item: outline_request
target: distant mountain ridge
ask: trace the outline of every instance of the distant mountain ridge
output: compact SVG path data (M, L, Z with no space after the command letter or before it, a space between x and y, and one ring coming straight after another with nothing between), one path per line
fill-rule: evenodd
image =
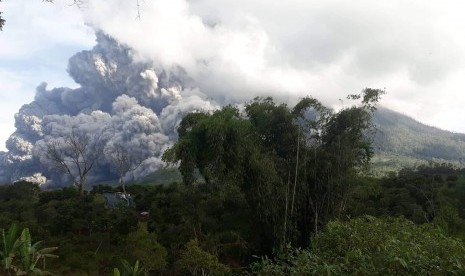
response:
M392 110L380 106L373 116L373 123L377 126L377 131L373 144L376 154L373 160L373 166L375 170L383 171L396 170L406 166L414 166L432 161L442 163L451 163L457 166L465 166L465 134L447 131L434 127L423 124L408 116Z

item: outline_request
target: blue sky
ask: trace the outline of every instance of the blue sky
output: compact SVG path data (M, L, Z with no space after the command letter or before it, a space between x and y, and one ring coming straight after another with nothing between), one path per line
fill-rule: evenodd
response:
M57 0L52 4L36 0L2 0L0 10L7 21L0 36L0 150L5 150L4 142L14 130L14 115L20 107L33 99L36 87L42 82L47 82L49 88L60 86L76 87L66 73L67 59L77 52L94 46L94 32L84 21L102 30L135 49L135 58L149 60L168 68L175 65L182 66L206 95L222 95L224 99L246 100L253 96L267 93L284 98L295 98L310 94L335 107L340 103L338 99L367 87L387 89L387 94L382 101L383 105L411 116L422 122L456 132L465 132L465 77L465 20L462 13L465 8L463 1L391 0L387 1L297 0L149 0L141 1L141 20L137 20L136 0L86 0L82 9L70 5L71 0Z
M85 25L80 11L75 7L71 7L62 1L53 4L27 0L7 0L0 3L0 10L3 11L3 16L7 21L2 32L0 34L0 150L5 150L5 141L14 130L14 115L22 105L32 101L35 93L35 88L42 82L47 82L49 87L62 86L76 86L66 72L68 58L78 51L92 47L94 40L93 31Z

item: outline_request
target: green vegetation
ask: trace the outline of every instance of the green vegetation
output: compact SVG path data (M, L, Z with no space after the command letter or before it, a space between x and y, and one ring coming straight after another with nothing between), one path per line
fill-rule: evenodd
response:
M265 258L253 265L253 273L259 275L381 275L463 275L465 267L465 248L462 241L445 236L439 229L429 224L417 225L403 218L389 219L380 219L366 216L345 222L335 221L329 223L325 231L317 235L312 241L312 250L292 250L281 256L274 261Z
M167 162L178 163L185 185L192 185L195 181L194 173L197 168L208 186L225 186L230 185L237 188L243 195L250 210L250 214L257 223L256 229L262 239L257 246L264 252L270 252L275 248L280 248L289 243L302 247L308 247L310 234L315 233L333 217L340 216L345 208L346 196L351 180L360 172L365 170L373 153L368 133L372 130L371 119L375 104L384 91L366 89L359 95L351 95L350 99L361 99L362 103L359 107L350 107L334 113L313 98L304 98L292 109L283 104L277 106L271 98L257 98L245 106L245 116L241 115L238 109L228 106L211 114L196 113L187 115L182 121L179 128L179 142L165 153L164 157Z
M180 258L176 263L176 266L179 272L183 273L188 273L191 275L225 275L230 273L229 267L219 262L217 257L205 251L200 248L197 240L190 240L186 245L185 250L181 253Z
M123 267L121 271L117 268L114 268L113 275L114 276L135 276L144 275L144 271L143 268L140 268L139 263L139 261L136 261L134 265L135 266L131 266L126 260L122 260L121 262Z
M18 232L18 228L16 224L13 224L6 233L2 228L0 257L2 258L1 262L1 268L0 272L10 275L44 274L48 273L45 269L45 258L56 258L59 257L51 253L57 249L56 247L40 248L41 242L32 243L32 239L28 228L24 228L21 233ZM39 261L43 261L43 269L39 269L38 264Z
M437 128L424 125L402 114L383 108L379 108L375 113L373 117L373 122L376 126L378 130L374 139L373 149L375 149L376 155L373 161L373 170L375 173L382 174L392 171L397 171L405 167L409 167L418 166L422 164L437 163L450 163L458 167L463 167L464 163L465 149L465 134L459 134L441 130Z
M351 95L359 104L335 113L312 98L304 98L293 107L276 103L270 98L257 98L246 104L243 111L229 105L210 114L200 113L188 114L179 125L179 141L165 153L164 158L172 167L150 176L139 183L125 183L125 187L106 184L80 191L75 186L44 192L31 183L21 182L0 187L0 229L4 229L1 251L3 272L13 274L38 274L48 272L58 275L459 275L465 274L465 170L450 164L421 164L379 177L370 174L370 161L374 155L372 119L376 104L383 91L366 89L359 95ZM135 205L106 203L106 193L123 192L130 194ZM46 243L32 243L31 235Z

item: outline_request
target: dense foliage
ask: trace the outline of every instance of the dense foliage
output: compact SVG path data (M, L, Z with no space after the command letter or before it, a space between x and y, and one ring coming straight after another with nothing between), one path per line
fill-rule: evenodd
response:
M334 221L329 223L325 231L319 234L312 240L312 250L296 250L282 256L272 263L269 259L264 259L253 266L254 273L258 275L395 275L460 275L464 273L465 265L465 248L462 241L444 236L441 230L431 225L417 225L403 218L397 219L380 219L372 217L362 217L348 222Z
M330 218L340 216L345 208L350 180L366 167L373 154L370 133L372 129L371 118L377 102L383 91L370 89L366 89L359 95L351 95L350 99L361 99L361 105L347 108L335 113L313 98L304 98L291 109L286 104L276 105L271 98L257 98L245 106L244 115L236 108L228 106L211 114L196 113L187 115L183 120L179 128L179 142L164 154L165 160L174 163L178 163L185 183L191 186L194 182L194 173L197 168L207 185L231 185L237 187L244 196L258 225L262 240L258 247L268 253L271 249L282 247L289 242L302 247L308 247L310 234L317 232Z
M1 248L2 265L11 264L15 267L2 267L4 273L25 272L31 274L48 271L58 275L240 275L247 274L270 275L398 275L438 275L463 273L465 225L465 170L446 164L436 164L404 169L381 178L370 177L368 168L373 152L371 141L373 134L372 115L382 91L366 89L359 95L349 97L361 101L358 105L334 112L312 98L304 98L291 108L284 104L277 105L271 98L258 98L246 104L243 109L227 106L210 114L200 113L188 114L179 125L179 141L165 153L164 160L178 166L182 177L171 169L160 172L140 184L126 183L125 187L95 185L92 190L80 191L74 187L45 191L30 183L22 182L0 187L0 227L13 245L18 239L18 246ZM53 249L58 258L47 259L46 268L36 266L45 259L41 254ZM116 191L131 194L132 201L114 202ZM22 235L8 233L12 226L27 231ZM44 243L35 245L31 237Z
M48 273L45 269L45 258L56 258L59 257L51 253L57 249L56 247L45 248L41 248L41 241L33 243L28 227L19 232L17 225L13 224L6 232L3 228L0 238L1 238L0 262L2 271L8 274L14 273L16 275L41 274ZM39 269L39 261L43 261L43 269Z

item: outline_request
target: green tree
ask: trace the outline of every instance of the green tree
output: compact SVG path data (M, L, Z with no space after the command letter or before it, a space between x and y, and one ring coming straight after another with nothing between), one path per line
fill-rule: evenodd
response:
M37 220L35 216L36 204L37 204L40 190L36 184L20 181L10 185L5 185L0 187L0 228L6 228L15 223L19 224L21 226L26 226L34 230L39 227Z
M197 240L192 240L187 243L185 248L176 264L177 270L184 272L189 272L189 274L194 276L201 275L227 275L230 271L229 267L219 262L217 257L201 249Z
M318 234L319 230L331 219L345 214L349 193L355 178L365 171L373 154L371 142L374 131L374 127L371 121L376 104L384 91L373 89L365 89L358 95L349 95L350 99L361 100L361 105L345 108L336 113L325 107L315 99L309 98L304 99L295 106L294 111L300 119L299 126L304 134L305 139L298 144L302 145L300 151L300 162L295 165L297 169L295 175L292 199L290 219L298 230L298 235L294 235L298 240L298 244L305 248L309 245L311 233ZM294 207L294 194L296 196Z
M250 121L242 116L236 107L227 106L211 114L189 114L182 121L179 128L179 141L164 154L164 160L173 163L180 163L180 168L185 184L189 186L194 183L196 169L200 172L207 186L224 185L232 185L240 188L240 192L245 194L251 210L257 210L254 214L256 220L260 221L261 234L263 247L269 247L278 241L277 237L281 235L280 226L277 222L278 217L276 209L281 208L282 204L275 204L276 196L283 192L279 189L284 186L279 184L278 168L272 157L266 153L258 135Z
M377 101L384 91L372 89L364 89L360 95L351 95L350 98L361 99L361 106L343 109L336 114L311 97L302 99L292 110L286 104L276 105L272 98L256 98L245 106L245 114L241 114L237 108L227 106L211 114L189 114L182 121L179 128L179 141L164 154L165 161L178 164L186 185L192 185L195 180L194 174L197 168L208 185L237 185L245 195L250 207L255 213L255 217L262 229L263 249L269 250L273 247L283 247L288 241L304 247L308 246L311 233L315 233L330 219L344 212L350 183L367 165L373 154L371 146L371 117Z
M128 234L126 238L126 245L128 249L132 256L141 261L147 271L160 272L166 267L167 263L166 261L167 253L166 249L157 242L157 238L154 232L151 233L147 231L146 223L140 223L137 231Z

